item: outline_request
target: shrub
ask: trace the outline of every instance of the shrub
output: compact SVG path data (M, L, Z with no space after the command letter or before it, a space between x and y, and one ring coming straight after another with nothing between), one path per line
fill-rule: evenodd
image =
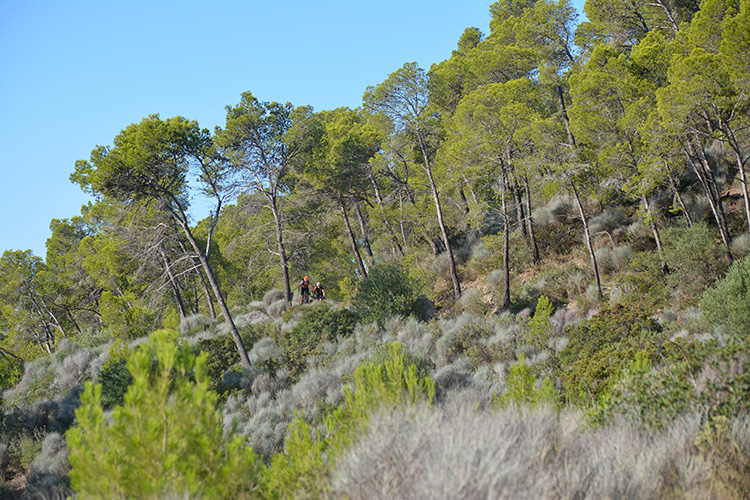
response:
M271 460L271 466L266 475L268 489L267 494L270 498L323 498L329 486L330 473L337 460L351 444L366 428L374 414L381 408L393 407L406 403L412 405L433 399L435 387L431 380L419 377L416 366L406 364L401 346L397 342L389 345L387 359L382 363L365 363L355 370L351 379L351 387L345 387L345 402L328 415L325 425L326 429L325 437L321 438L304 420L304 416L298 414L291 426L285 452L274 455ZM315 432L317 439L313 438Z
M742 256L747 256L750 252L750 233L745 233L735 237L730 244L730 248L732 252L735 257Z
M356 315L348 309L336 309L326 305L306 308L298 323L289 333L278 338L278 342L284 353L285 365L290 370L290 376L294 379L298 378L306 367L306 361L310 356L322 354L324 343L351 335L356 324Z
M259 480L259 461L251 449L243 445L241 436L227 442L223 437L221 414L215 410L217 395L209 389L206 371L206 355L195 357L189 349L179 347L168 331L153 333L148 345L130 355L126 364L134 379L125 396L124 405L114 409L110 419L105 418L101 402L101 386L87 383L76 414L78 426L68 431L66 438L70 449L71 485L80 496L110 498L118 497L147 498L174 496L217 498L235 498L242 493L248 494L256 488Z
M206 354L206 368L212 389L221 394L225 392L226 388L223 382L223 377L226 371L236 364L240 362L239 355L233 338L229 334L225 334L212 338L199 341L196 346L200 351Z
M610 233L619 228L622 228L628 224L628 220L624 213L620 209L614 208L607 208L600 214L592 218L589 222L589 229L592 234L603 233Z
M102 367L99 377L99 381L102 387L102 403L103 407L108 409L122 404L124 396L132 380L131 375L127 368L126 363L127 356L131 352L127 345L123 343L119 338L109 348L109 355L107 360Z
M661 337L661 326L643 310L616 305L604 309L590 319L586 320L567 330L569 342L559 355L560 361L560 375L567 400L577 402L594 402L615 382L641 351L645 352L650 360L654 360Z
M474 405L468 404L457 409L427 408L397 408L382 415L372 423L366 434L338 461L331 487L339 497L355 500L418 499L530 499L551 498L574 499L614 499L723 498L720 487L711 476L711 463L702 457L694 445L701 418L694 417L680 422L666 433L651 434L627 425L620 425L605 429L588 429L579 414L569 411L559 412L547 407L522 411L511 408L494 411L476 411Z
M651 251L634 253L630 261L626 273L620 279L626 291L622 301L626 303L633 302L647 304L651 308L655 309L664 305L669 299L669 291L666 279L662 273L661 264L656 253Z
M15 470L24 472L28 471L34 459L41 452L44 433L40 429L30 433L23 433L17 434L9 440L7 449L8 463L9 467Z
M462 325L454 335L449 333L441 338L441 350L444 350L445 363L451 363L460 357L467 357L471 362L473 367L476 368L480 365L490 363L493 359L493 350L482 341L490 338L495 332L486 326L474 322Z
M281 289L270 289L263 295L262 301L266 308L270 307L273 304L280 300L285 300L284 293Z
M9 356L4 352L0 351L0 395L6 390L15 386L20 380L24 371L24 363L22 359Z
M585 270L571 262L561 266L556 265L545 268L539 276L534 284L534 288L546 296L555 303L566 303L571 301L577 296L584 292L589 282Z
M415 281L410 278L403 266L390 263L375 266L365 280L361 283L353 300L354 310L362 322L367 323L378 321L381 325L387 317L398 315L403 316L417 315L420 309L418 305L419 291Z
M750 346L750 338L706 339L702 336L690 337L679 336L665 342L658 348L658 357L648 356L647 352L639 352L624 371L621 380L600 394L599 402L588 412L596 423L613 422L617 416L624 416L640 426L644 425L655 430L668 429L676 419L696 408L701 408L704 418L745 414L750 410L750 373L748 369Z
M700 223L684 229L672 228L664 231L665 255L670 272L667 278L669 284L675 291L678 297L684 300L689 304L696 302L706 288L720 277L728 267L724 252L714 233L705 224Z
M34 459L30 467L29 484L31 489L35 492L37 497L42 497L44 492L58 491L66 492L68 484L67 475L70 469L68 458L68 450L64 438L58 433L54 432L45 436L41 445L41 451Z
M548 377L544 378L540 387L536 387L536 380L531 369L525 362L525 356L523 352L519 356L518 362L511 367L507 380L507 386L504 394L498 396L496 400L501 406L516 405L514 406L529 405L532 407L546 403L557 404L558 397L557 392L552 382Z
M3 403L6 408L13 406L28 406L39 399L52 398L54 391L54 372L52 358L43 357L25 364L24 373L20 381L14 388L10 389L3 394Z
M492 311L493 306L491 302L485 299L480 291L476 289L467 289L462 295L460 299L460 305L462 310L472 313L478 316L488 316Z
M745 335L750 334L750 256L734 262L723 279L718 280L714 288L706 290L701 298L701 308L706 319L714 326L723 325L728 333L735 335Z
M185 318L181 323L179 327L183 336L191 336L215 326L216 322L215 320L210 319L202 314L195 314Z
M107 364L102 369L99 379L102 389L102 404L104 408L109 409L122 404L126 392L132 381L131 375L127 368L126 359L120 359Z
M526 336L530 343L538 347L544 347L547 343L547 339L552 335L552 326L551 317L555 308L547 296L543 295L538 299L534 315L528 322L526 330Z

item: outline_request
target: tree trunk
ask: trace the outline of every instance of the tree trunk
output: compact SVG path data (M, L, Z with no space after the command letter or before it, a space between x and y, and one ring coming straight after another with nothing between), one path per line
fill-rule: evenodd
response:
M660 261L663 276L669 273L669 269L664 257L663 249L659 233L650 209L650 205L645 194L643 194L641 198L642 204L656 243L658 256Z
M532 263L535 265L539 263L540 259L539 251L535 236L535 231L534 229L532 211L530 197L530 188L528 180L524 175L524 184L526 197L527 211L526 209L527 217L526 215L527 233L528 231L532 255Z
M181 322L185 320L186 314L185 308L183 302L179 285L174 276L171 270L170 263L166 254L161 245L159 248L164 264L167 275L173 290L174 295L178 305L178 309L180 317Z
M750 231L750 195L748 192L748 185L744 169L744 162L742 158L742 150L731 127L723 123L725 132L729 139L730 145L734 152L741 182L746 219L748 224L748 231Z
M523 205L522 195L520 187L514 175L509 172L509 176L508 185L514 200L516 211L517 225L522 237L526 240L527 236L525 221L525 215Z
M470 212L470 209L468 201L464 191L463 184L460 184L459 187L458 191L460 196L461 202L462 200L464 214L468 216Z
M398 238L389 221L385 214L385 205L379 186L371 168L368 172L371 183L373 187L377 203L380 208L382 214L383 224L388 232L391 239L392 247L392 252L394 257L400 256L404 256L404 252L402 247L398 240Z
M554 86L558 97L558 102L563 120L566 129L568 140L569 145L574 147L576 145L574 137L570 126L570 122L565 103L562 85L558 84Z
M283 241L282 225L280 215L277 208L275 197L269 196L268 197L274 220L277 246L282 274L285 298L287 303L292 303L292 298L288 262Z
M367 253L369 262L371 266L374 265L374 254L368 237L367 230L367 225L365 220L359 203L355 201L354 203L355 211L357 215L362 236L364 247Z
M572 179L568 176L568 180L575 198L584 230L587 248L589 252L591 262L594 274L597 291L599 298L603 297L603 294L598 266L595 254L588 224L580 197L577 189Z
M502 308L507 308L510 304L510 280L509 241L510 225L506 199L508 192L508 180L503 170L501 184L503 187L501 194L501 199L503 215L503 283L503 287Z
M719 216L719 222L726 236L726 245L729 249L729 243L731 240L726 216L721 199L721 193L713 169L708 161L706 153L702 143L699 141L698 148L699 158L704 170L707 175L708 183L709 187L715 198L717 211Z
M359 270L360 275L360 279L367 279L367 272L361 257L356 240L349 221L344 201L340 194L338 196L339 207L344 223L354 256L355 262Z
M449 259L450 267L450 271L454 294L454 297L457 301L461 296L461 288L456 269L454 255L452 251L444 222L438 191L435 183L426 148L420 137L420 146L423 157L425 163L424 168L427 173L433 198L435 204L438 223L440 228L443 242Z
M692 219L685 205L679 192L678 187L667 162L664 160L665 167L670 184L674 193L675 198L680 206L682 211L688 227L692 227L693 223Z
M218 283L208 262L193 235L186 221L177 218L177 222L182 228L188 240L196 254L204 270L215 297L224 316L225 322L234 340L240 359L242 366L246 368L250 368L250 363L248 355L241 337L221 292Z
M715 192L711 187L711 180L709 177L710 172L705 171L706 165L701 162L696 161L694 148L689 139L686 145L685 153L707 197L711 209L718 227L722 241L725 247L725 252L729 261L732 262L733 258L729 246L729 237L728 230L724 223L723 214L723 210L721 206L721 199L715 196Z
M211 318L215 320L217 317L215 309L211 297L211 293L206 282L204 275L201 271L202 266L196 263L193 256L191 256L190 260L202 286L204 295L205 295ZM195 302L196 312L198 311L199 299L197 292L195 293ZM188 254L188 250L184 246L182 242L179 242L181 250L186 254ZM175 220L178 220L178 216L174 214Z

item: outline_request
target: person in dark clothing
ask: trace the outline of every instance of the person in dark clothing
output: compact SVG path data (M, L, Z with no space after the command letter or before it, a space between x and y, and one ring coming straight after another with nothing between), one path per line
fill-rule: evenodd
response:
M321 301L325 298L325 291L322 286L320 282L317 282L316 286L313 288L312 293L312 297L314 300Z
M310 284L309 277L305 276L298 286L299 291L301 296L300 300L300 304L304 303L309 302L310 298Z

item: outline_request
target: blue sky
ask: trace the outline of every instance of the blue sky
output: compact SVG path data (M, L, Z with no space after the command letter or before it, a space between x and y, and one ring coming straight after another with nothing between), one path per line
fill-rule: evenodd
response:
M0 251L31 249L35 255L45 257L50 220L74 217L89 199L68 179L77 159L87 159L95 145L109 145L120 130L156 112L163 118L181 115L209 129L225 124L225 106L237 104L243 91L250 91L261 100L313 106L317 110L359 106L366 86L376 85L406 62L416 61L424 68L449 57L464 29L473 25L488 33L490 0L278 1L162 1L0 0ZM581 12L583 0L572 2Z

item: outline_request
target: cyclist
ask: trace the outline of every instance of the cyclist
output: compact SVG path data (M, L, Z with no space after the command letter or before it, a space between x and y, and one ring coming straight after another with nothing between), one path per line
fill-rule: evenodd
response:
M303 280L299 283L298 288L301 296L300 300L300 304L306 303L310 301L310 282L308 276L304 276Z
M325 298L325 292L320 282L317 282L315 287L313 288L312 293L312 297L314 300L321 301Z

